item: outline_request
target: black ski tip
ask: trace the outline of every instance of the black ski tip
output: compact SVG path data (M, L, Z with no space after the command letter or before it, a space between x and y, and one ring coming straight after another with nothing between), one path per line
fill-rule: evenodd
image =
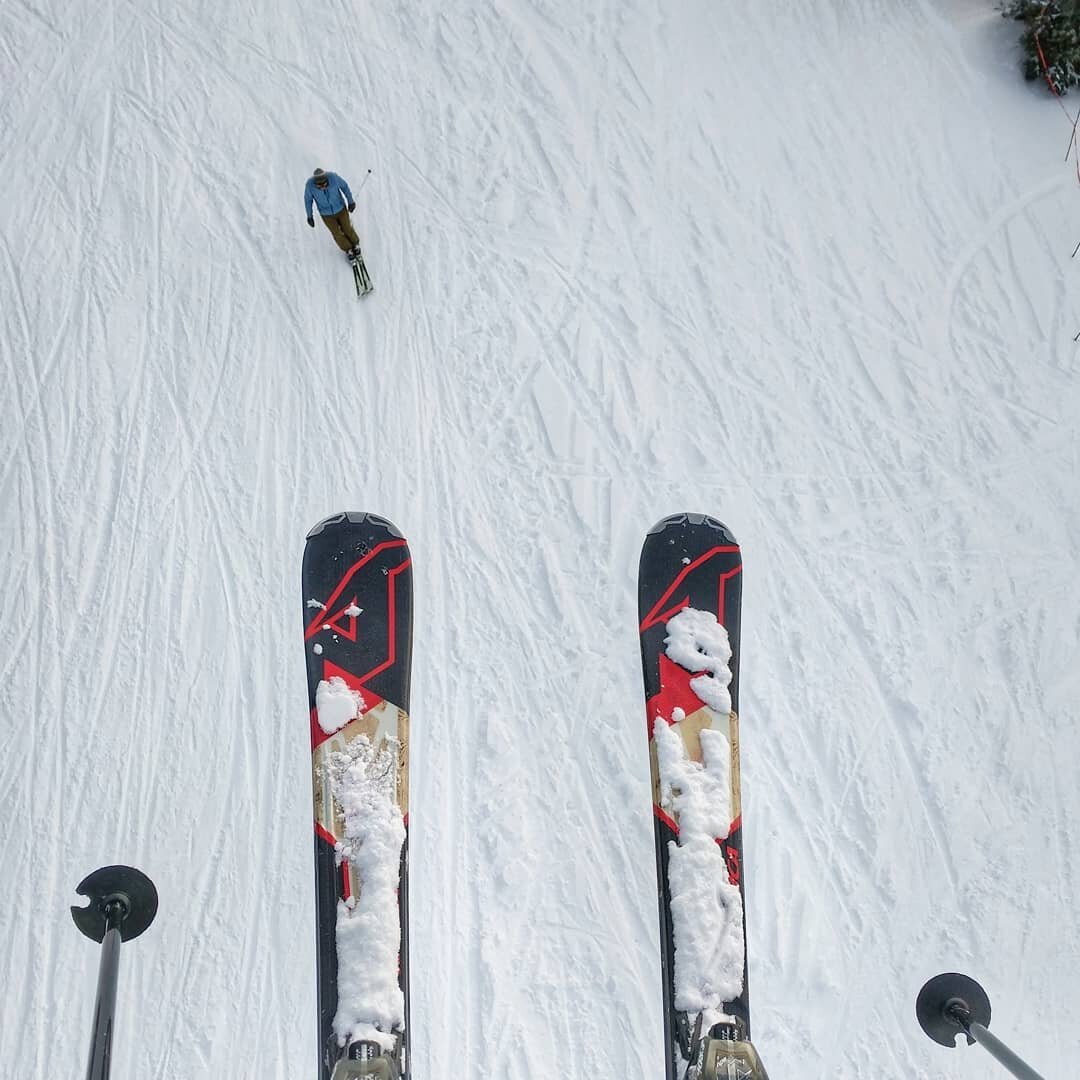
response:
M686 526L704 526L717 531L718 535L717 539L725 543L734 545L738 543L730 529L723 523L709 515L689 513L679 513L664 517L648 530L647 536L661 533L670 528Z
M956 973L943 973L929 980L920 990L916 1004L916 1016L921 1027L930 1038L941 1045L955 1047L955 1036L964 1031L966 1025L976 1022L984 1026L989 1026L991 1015L990 1001L982 987L970 977Z
M306 539L310 539L327 529L347 524L361 524L367 522L385 530L395 537L404 539L403 534L387 519L373 513L348 511L335 514L323 519L313 526L307 534Z
M106 907L113 902L119 902L125 911L120 926L121 940L125 942L141 935L153 921L158 907L158 896L155 886L148 876L134 868L122 865L113 865L98 869L82 880L76 888L77 893L88 898L90 902L86 907L71 906L71 914L76 925L82 933L93 940L101 942L107 932Z

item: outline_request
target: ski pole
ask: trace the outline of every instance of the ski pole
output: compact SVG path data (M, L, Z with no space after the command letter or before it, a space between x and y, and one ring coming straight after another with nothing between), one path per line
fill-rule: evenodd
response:
M111 1063L120 944L141 934L151 923L156 913L158 900L155 887L147 876L134 868L123 866L108 866L93 872L79 884L76 891L91 900L87 908L71 907L72 919L83 934L102 944L87 1080L108 1080Z
M957 973L943 973L931 979L924 985L917 998L916 1012L920 1025L928 1036L941 1045L955 1047L956 1033L963 1031L969 1045L977 1042L1013 1075L1021 1080L1044 1080L1041 1076L987 1029L991 1014L989 999L984 990L975 980Z
M362 191L367 182L371 175L372 171L369 167L366 172L366 174L364 178L361 182L357 189L357 194Z

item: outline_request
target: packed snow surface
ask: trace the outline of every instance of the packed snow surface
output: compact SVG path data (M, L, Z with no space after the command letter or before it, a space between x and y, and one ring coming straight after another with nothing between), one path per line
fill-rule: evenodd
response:
M36 1080L86 1056L99 952L69 921L76 882L98 866L126 862L150 873L162 897L155 925L123 948L114 1076L313 1078L316 1064L311 781L300 564L306 530L334 511L375 511L403 530L414 556L416 639L410 716L411 1010L414 1077L507 1078L661 1077L663 1054L648 748L636 630L635 574L642 536L662 516L684 510L720 517L745 555L740 705L749 977L755 1038L772 1078L983 1080L993 1065L981 1050L933 1045L914 1023L914 999L925 978L954 969L978 977L994 1001L993 1029L1050 1079L1077 1074L1080 1001L1080 708L1080 345L1080 192L1062 108L1017 72L1017 26L985 0L813 0L755 3L527 0L339 5L20 0L0 6L0 506L0 848L8 901L0 910L0 1063L14 1080ZM365 184L354 216L376 291L357 301L348 265L321 224L303 220L302 185L316 165Z

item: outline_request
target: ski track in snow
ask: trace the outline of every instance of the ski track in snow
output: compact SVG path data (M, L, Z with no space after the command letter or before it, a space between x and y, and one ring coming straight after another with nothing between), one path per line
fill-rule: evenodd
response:
M0 489L5 557L0 585L0 839L11 899L0 914L6 984L0 1051L7 1075L30 1080L86 1053L98 952L68 922L76 882L99 865L126 861L149 872L163 896L156 925L123 953L116 1075L311 1076L315 1059L311 805L298 572L305 530L333 510L372 510L396 522L414 550L417 630L412 710L411 919L414 1076L510 1077L662 1075L661 1016L647 749L634 618L638 545L656 518L685 508L722 517L743 543L746 565L741 687L748 933L755 1040L772 1076L983 1077L984 1056L934 1047L914 1025L914 994L938 970L967 970L991 992L998 1030L1048 1076L1068 1076L1080 1049L1062 1017L1077 1011L1077 650L1080 640L1076 264L1080 200L1059 108L1014 73L1014 25L975 1L743 6L536 2L407 6L250 9L20 0L0 11L0 173ZM301 184L317 163L359 186L357 224L376 290L360 304L326 231L303 222Z

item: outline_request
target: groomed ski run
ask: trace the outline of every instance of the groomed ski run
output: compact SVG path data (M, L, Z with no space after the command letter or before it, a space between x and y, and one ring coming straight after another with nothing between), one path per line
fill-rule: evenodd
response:
M416 1080L534 1080L549 1074L658 1080L665 1069L650 784L634 619L640 538L661 516L689 507L730 523L746 554L740 678L753 1037L773 1078L986 1080L986 1057L932 1045L913 1019L917 989L937 971L967 971L990 992L1002 1029L1047 1077L1074 1076L1080 1048L1058 1018L1080 1014L1076 934L1080 656L1077 470L1080 197L1063 109L1017 73L1019 26L982 0L738 5L599 0L313 8L293 0L263 6L30 0L0 7L0 731L0 853L11 898L0 913L0 1063L18 1080L84 1061L96 952L67 920L75 884L96 867L122 862L148 872L162 897L156 924L124 953L113 1076L309 1078L317 1055L310 748L297 576L307 527L341 508L385 514L410 540L416 596L409 827L412 1072ZM345 257L302 217L301 185L317 164L366 182L353 217L376 291L358 301Z

